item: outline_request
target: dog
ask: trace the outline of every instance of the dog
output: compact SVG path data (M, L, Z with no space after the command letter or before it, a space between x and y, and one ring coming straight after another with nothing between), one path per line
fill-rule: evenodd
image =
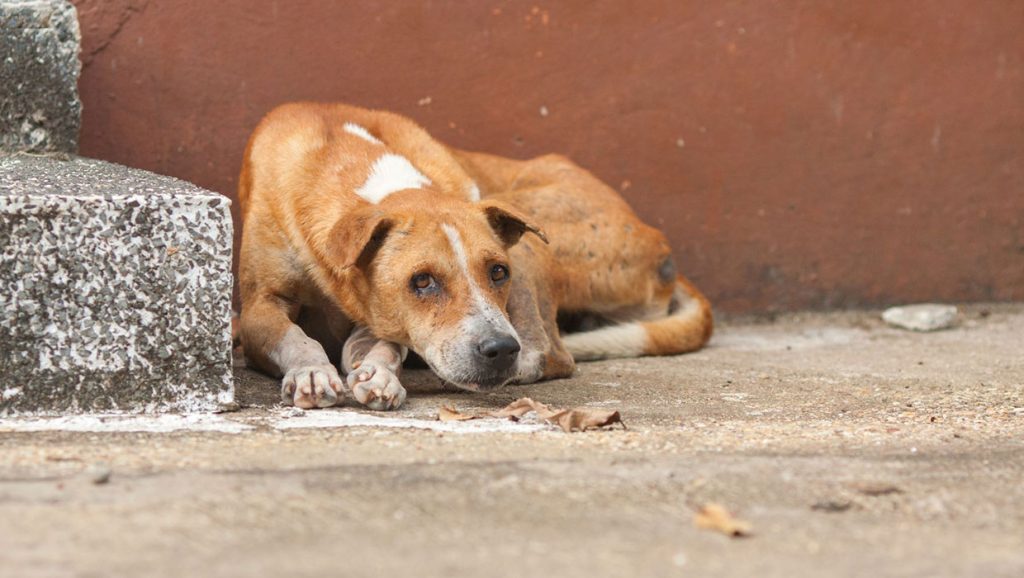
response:
M274 108L258 125L246 146L238 190L243 222L239 269L241 301L240 338L247 361L267 373L282 377L281 400L301 408L329 407L348 394L370 409L387 410L401 406L407 394L398 377L409 349L414 352L444 381L472 391L571 376L578 360L684 353L702 347L711 336L713 323L709 301L678 272L667 240L660 231L643 223L615 191L565 157L552 155L521 161L446 147L411 120L396 114L341 104L293 103Z

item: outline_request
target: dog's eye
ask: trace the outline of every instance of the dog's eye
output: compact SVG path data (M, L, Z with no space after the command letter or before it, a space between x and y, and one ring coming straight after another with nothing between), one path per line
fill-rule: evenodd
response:
M439 288L439 285L437 281L432 275L425 273L420 273L412 277L410 281L410 286L413 291L419 295L424 295L436 292Z
M496 264L491 267L490 274L491 281L496 285L501 285L509 279L509 268L501 264Z

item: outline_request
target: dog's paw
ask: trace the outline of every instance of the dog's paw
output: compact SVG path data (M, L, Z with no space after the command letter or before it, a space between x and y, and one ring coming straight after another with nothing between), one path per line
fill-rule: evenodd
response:
M511 383L518 385L531 384L537 382L544 376L545 356L543 352L537 351L531 351L527 353L521 353L517 362L517 372L516 376Z
M356 400L373 410L388 410L400 408L406 397L406 390L401 384L397 376L388 369L376 366L370 363L364 363L347 375L347 382Z
M331 407L339 402L338 392L342 391L343 383L335 367L331 365L317 365L300 367L288 371L282 381L281 397L284 405L292 405L304 409Z

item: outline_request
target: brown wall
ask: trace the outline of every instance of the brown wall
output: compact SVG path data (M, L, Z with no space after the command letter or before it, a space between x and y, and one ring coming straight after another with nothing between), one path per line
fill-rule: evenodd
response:
M84 43L82 153L180 177L233 196L244 140L261 115L280 102L302 99L337 100L405 112L447 143L521 158L552 151L567 154L624 193L643 218L666 229L687 272L724 311L784 310L805 307L839 307L921 300L1024 300L1024 4L1018 0L706 1L431 2L194 0L78 0Z

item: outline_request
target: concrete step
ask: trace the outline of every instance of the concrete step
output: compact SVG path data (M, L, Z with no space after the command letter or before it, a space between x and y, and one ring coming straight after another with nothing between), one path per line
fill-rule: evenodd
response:
M2 0L0 4L0 150L42 152L46 151L77 152L81 107L77 91L77 83L81 66L79 61L80 35L75 8L67 0Z
M232 226L228 199L185 182L100 161L77 158L67 160L25 155L0 156L0 415L28 414L45 415L99 411L211 411L233 401L230 349Z

